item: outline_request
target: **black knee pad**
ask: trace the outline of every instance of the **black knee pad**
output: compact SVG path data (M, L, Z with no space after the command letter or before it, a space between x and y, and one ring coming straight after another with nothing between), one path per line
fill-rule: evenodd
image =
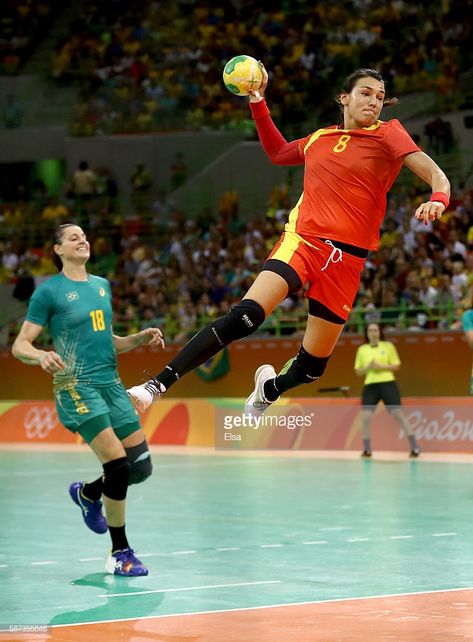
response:
M130 468L130 463L126 457L121 457L103 464L104 475L103 488L103 493L107 498L118 501L126 499L127 489L129 484Z
M291 365L297 379L301 383L310 383L320 378L324 372L330 356L326 357L317 357L310 354L301 346L300 350Z
M146 479L151 476L153 468L151 460L151 456L145 439L141 444L131 447L125 449L130 466L129 485L143 482Z
M231 342L250 335L255 332L265 319L265 313L261 305L250 299L245 299L234 307L223 317L217 319L213 325L213 329L222 345L227 345Z

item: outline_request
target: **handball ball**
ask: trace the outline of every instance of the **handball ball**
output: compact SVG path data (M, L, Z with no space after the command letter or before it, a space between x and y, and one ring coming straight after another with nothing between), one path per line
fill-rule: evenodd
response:
M227 89L232 93L239 96L243 96L248 95L249 90L258 90L262 83L263 79L263 75L256 59L250 56L244 55L239 55L227 62L223 71L223 81Z

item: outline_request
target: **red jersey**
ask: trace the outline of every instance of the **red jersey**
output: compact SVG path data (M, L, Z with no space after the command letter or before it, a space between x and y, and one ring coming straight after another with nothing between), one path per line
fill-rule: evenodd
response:
M386 211L386 195L400 171L406 154L421 151L397 119L385 122L379 121L369 127L347 130L332 126L318 130L305 138L287 143L273 123L267 105L263 102L250 104L261 142L270 159L277 164L288 165L305 164L304 179L304 190L298 202L291 212L285 230L297 233L306 241L313 243L315 238L325 238L346 243L370 250L378 249L380 227Z

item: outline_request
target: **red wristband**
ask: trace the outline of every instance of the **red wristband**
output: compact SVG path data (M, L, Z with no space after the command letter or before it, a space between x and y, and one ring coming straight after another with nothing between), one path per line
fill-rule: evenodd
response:
M436 201L441 203L444 205L445 209L448 207L449 203L449 198L446 193L440 192L433 192L429 200L432 201Z

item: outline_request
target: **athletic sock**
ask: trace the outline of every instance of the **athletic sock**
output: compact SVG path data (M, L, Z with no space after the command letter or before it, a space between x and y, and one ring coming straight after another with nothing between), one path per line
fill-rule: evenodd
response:
M414 435L409 435L408 438L409 443L411 451L417 450L418 449L418 445L416 439Z
M103 479L104 478L100 477L93 482L89 483L85 483L82 489L82 493L85 498L91 501L97 501L101 498L103 487Z
M366 451L371 452L371 446L370 439L363 439L363 450Z
M276 387L275 382L275 378L266 381L263 386L263 393L266 401L272 402L276 401L279 397L280 393Z
M125 525L118 527L114 527L108 526L112 541L112 553L118 550L121 550L129 546L127 538L125 532Z
M205 362L219 352L224 346L215 333L213 326L207 326L198 333L183 347L174 360L169 363L160 373L155 376L155 379L165 386L166 389L172 386L179 378Z

